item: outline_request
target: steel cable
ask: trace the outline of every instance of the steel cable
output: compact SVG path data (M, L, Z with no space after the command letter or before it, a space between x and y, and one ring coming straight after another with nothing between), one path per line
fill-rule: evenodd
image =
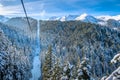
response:
M31 31L31 28L30 21L29 21L27 13L25 7L23 0L21 0L21 3L25 14L28 24L28 25Z

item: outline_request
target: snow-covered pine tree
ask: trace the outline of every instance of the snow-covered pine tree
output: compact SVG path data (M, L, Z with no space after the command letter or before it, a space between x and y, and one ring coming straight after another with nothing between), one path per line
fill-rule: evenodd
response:
M70 66L69 61L65 61L63 67L62 66L63 70L63 74L61 80L69 80L71 76L71 70Z
M42 70L43 71L42 76L43 80L47 80L51 79L52 71L52 48L53 47L49 46L48 51L45 56L45 60L43 65Z
M57 58L56 62L53 68L52 76L52 80L60 80L61 76L62 76L62 70L60 66L60 62L58 58Z
M80 66L78 62L79 67L78 65L78 71L77 69L78 77L77 75L78 80L90 80L91 76L90 78L90 68L91 68L89 64L89 59L85 56L84 56L80 64Z
M78 79L79 72L78 71L80 68L80 57L78 56L77 60L77 64L73 66L72 71L72 79L75 79L73 80Z

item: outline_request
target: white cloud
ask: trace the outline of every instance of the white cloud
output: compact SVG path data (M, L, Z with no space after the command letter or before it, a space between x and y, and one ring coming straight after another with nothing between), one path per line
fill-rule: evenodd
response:
M45 15L46 11L44 9L44 5L42 2L41 4L37 1L35 2L31 2L25 3L25 7L29 17L30 15L31 17L34 16L38 16L43 17ZM20 5L8 6L3 6L1 3L0 6L0 15L3 15L11 17L12 16L25 16L24 13L23 8L21 4Z
M28 16L32 17L36 16L34 17L38 16L37 17L42 19L46 17L47 18L51 16L55 16L57 13L58 16L63 15L69 14L66 12L61 11L63 10L59 10L59 8L55 7L55 2L53 2L46 0L48 1L44 0L43 1L41 0L40 1L30 2L25 3L25 7L27 11L28 15ZM0 15L4 15L9 17L20 16L25 16L23 9L21 4L17 5L15 5L5 6L1 5L0 8Z
M21 12L21 8L20 10L19 6L14 6L16 7L10 6L6 6L8 7L1 6L0 9L0 15L11 15L17 13L17 14Z

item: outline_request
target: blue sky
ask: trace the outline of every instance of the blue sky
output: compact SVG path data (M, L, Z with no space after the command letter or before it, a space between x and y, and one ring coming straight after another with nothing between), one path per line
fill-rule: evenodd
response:
M41 18L39 19L44 18L42 19L52 16L57 16L70 15L68 14L75 15L79 15L83 13L85 13L96 16L97 15L120 15L120 0L23 0L25 3L25 5L28 15L34 17ZM4 15L12 17L15 16L24 16L24 13L21 5L20 0L0 0L0 15Z

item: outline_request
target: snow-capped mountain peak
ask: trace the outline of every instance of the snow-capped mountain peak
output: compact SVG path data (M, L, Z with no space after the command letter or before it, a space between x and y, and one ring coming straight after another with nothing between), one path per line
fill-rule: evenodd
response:
M66 15L66 20L75 20L76 17L78 17L78 15L68 15L67 17Z
M64 21L75 20L76 17L78 17L78 15L66 15L68 16L64 16L60 18L60 21Z
M99 20L96 18L92 16L85 13L83 14L82 14L75 19L76 20L80 20L85 22L98 23Z
M60 18L60 21L66 21L66 17L64 16Z
M75 20L83 20L87 17L85 16L89 16L85 13L81 15L76 18Z
M75 20L76 17L78 17L78 15L68 15L66 16L59 17L55 16L51 17L47 20L57 20L64 21Z

